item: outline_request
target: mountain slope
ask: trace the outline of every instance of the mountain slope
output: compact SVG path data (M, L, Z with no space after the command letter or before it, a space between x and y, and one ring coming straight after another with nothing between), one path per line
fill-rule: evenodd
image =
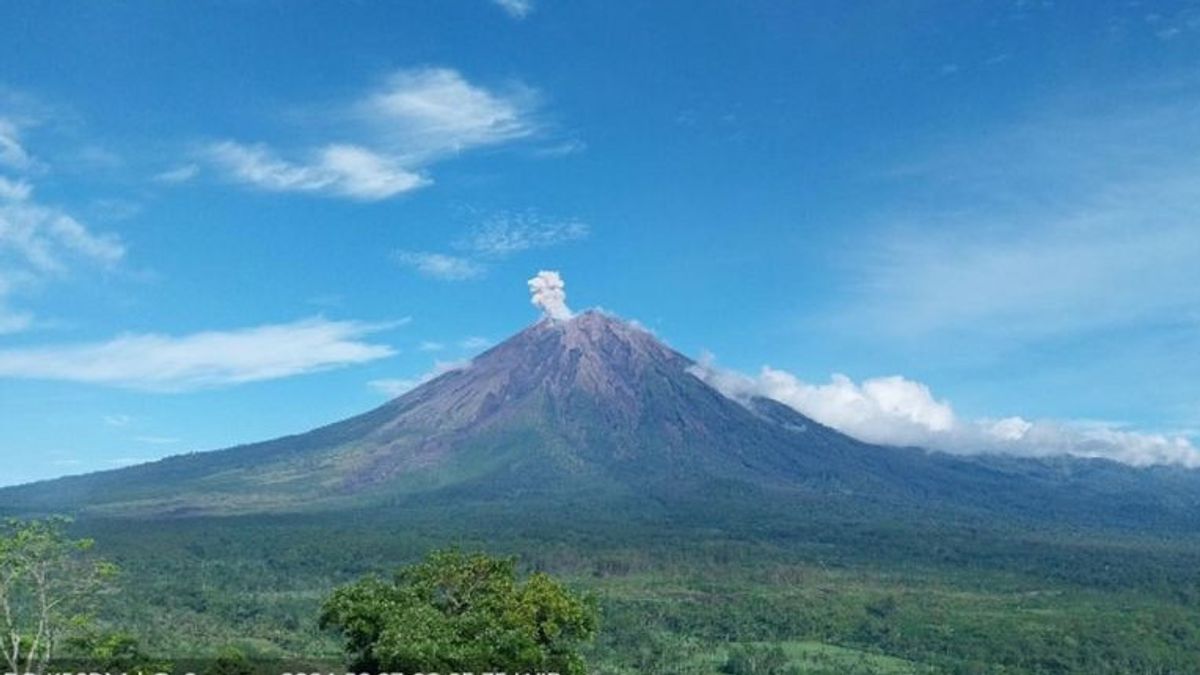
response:
M566 321L542 320L458 369L446 373L371 412L303 434L214 452L189 454L125 469L0 490L0 503L11 510L79 510L100 514L171 515L321 510L439 499L540 502L551 507L568 495L599 505L643 498L677 504L730 500L786 505L795 500L834 499L891 508L1018 513L1055 518L1094 517L1136 523L1195 519L1200 484L1194 472L1136 470L1106 462L1044 461L959 457L863 444L769 400L732 401L690 373L691 361L633 325L596 311Z

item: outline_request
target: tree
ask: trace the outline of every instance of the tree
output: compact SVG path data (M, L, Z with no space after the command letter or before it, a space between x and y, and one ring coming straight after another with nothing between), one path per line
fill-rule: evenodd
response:
M205 675L252 675L255 671L254 666L242 651L234 647L227 646L219 654L211 667L205 671Z
M725 663L721 666L721 672L731 675L782 675L788 672L788 658L780 645L760 646L750 644L734 646L730 651Z
M89 629L71 637L67 642L66 646L74 662L83 668L101 672L137 673L148 674L171 672L171 664L154 658L143 651L137 638L127 633L119 632L101 632Z
M324 605L320 619L321 627L338 629L345 638L345 648L356 672L542 671L551 671L569 675L581 675L587 672L578 648L594 637L596 626L595 599L577 597L545 573L534 574L522 583L517 579L515 559L463 554L457 551L436 551L420 563L399 569L390 583L373 576L335 591Z
M97 598L108 586L116 571L114 565L90 558L93 541L87 539L71 540L67 534L68 519L56 517L42 520L7 520L0 531L0 643L9 672L42 673L61 640L71 632L87 625Z

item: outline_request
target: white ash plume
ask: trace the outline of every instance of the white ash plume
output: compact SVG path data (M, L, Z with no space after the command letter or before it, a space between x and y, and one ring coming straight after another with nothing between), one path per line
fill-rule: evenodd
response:
M567 320L572 318L573 314L566 304L565 284L559 272L542 270L527 282L531 295L531 303L541 309L547 317L557 320Z

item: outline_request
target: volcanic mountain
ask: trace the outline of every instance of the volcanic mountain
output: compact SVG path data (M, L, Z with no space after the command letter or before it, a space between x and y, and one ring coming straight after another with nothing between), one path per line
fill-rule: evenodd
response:
M962 457L861 443L768 399L731 400L693 374L694 363L637 326L596 310L567 319L543 319L461 367L443 374L370 412L302 434L224 450L176 456L144 465L0 490L0 505L11 511L79 511L96 514L140 516L312 511L447 500L540 504L549 509L569 498L596 506L641 499L680 508L726 501L790 505L819 502L868 504L891 510L1022 513L1048 517L1121 519L1133 522L1195 520L1200 494L1196 473L1167 468L1140 470L1102 461Z

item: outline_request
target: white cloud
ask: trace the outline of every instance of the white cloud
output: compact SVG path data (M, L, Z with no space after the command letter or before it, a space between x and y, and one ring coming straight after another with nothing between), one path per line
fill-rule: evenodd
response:
M113 415L107 415L103 417L103 421L106 426L115 427L126 427L134 420L131 416L123 414L115 414Z
M28 273L51 274L62 274L67 271L69 259L81 259L104 265L113 265L123 258L125 251L123 244L113 235L97 235L71 216L55 208L43 206L24 199L0 203L0 256L4 256L6 269L14 264L23 266Z
M1200 268L1193 263L1200 258L1200 231L1193 218L1174 220L1168 213L1182 195L1177 193L1156 199L1163 210L1156 215L1128 213L1115 204L1067 220L1045 221L1035 231L987 235L972 227L969 232L930 234L905 233L887 241L863 266L858 286L863 296L850 309L858 323L869 323L894 334L917 335L948 331L983 332L1032 339L1142 321L1154 316L1186 314L1200 309Z
M32 186L27 182L23 180L12 180L0 175L0 202L7 201L22 201L28 199L32 192Z
M443 343L434 341L422 341L418 346L418 350L423 351L440 351L446 348Z
M262 189L280 192L309 192L372 201L390 198L432 184L424 170L435 161L480 147L500 144L533 135L539 129L533 117L537 96L533 90L516 84L507 91L494 91L471 83L455 70L443 68L417 68L395 71L381 86L327 117L346 124L337 135L356 139L352 142L325 143L291 153L287 160L278 151L262 143L250 144L227 140L209 145L204 156L232 179Z
M533 11L534 7L532 0L491 0L498 6L515 19L523 19Z
M466 258L431 252L407 251L398 251L393 255L399 263L413 269L423 276L444 280L457 281L476 279L484 274L485 268L477 263Z
M34 325L34 316L30 313L10 309L0 304L0 335L16 333L26 331Z
M453 245L465 254L461 256L429 252L398 252L396 256L399 261L425 275L435 278L454 280L481 278L489 268L484 261L493 262L526 250L548 247L588 237L590 230L586 224L575 219L547 220L532 209L521 212L500 211L489 215L465 237Z
M587 149L587 145L584 141L577 139L570 139L533 150L532 154L536 157L547 158L556 158L583 152Z
M414 378L388 378L369 381L368 386L389 397L397 397L445 373L469 367L470 362L465 360L447 361L437 360L432 368L424 374Z
M158 182L178 184L189 181L196 177L199 173L200 169L198 165L194 163L188 163L164 171L158 174L154 177Z
M417 68L397 71L390 76L381 88L356 105L357 114L379 133L383 140L397 155L423 161L480 147L502 143L530 136L538 129L532 117L537 98L535 91L518 85L508 92L494 91L470 83L455 70L444 68Z
M391 356L394 352L389 346L362 342L362 336L384 329L384 325L315 318L286 324L277 324L224 332L212 331L180 336L153 334L122 335L106 342L72 345L0 350L0 377L59 380L150 390L178 391L280 378L371 361Z
M487 338L479 336L471 336L459 341L458 346L463 349L470 350L475 350L484 349L491 346L493 342Z
M1195 114L1195 87L1158 85L1159 92L1149 87L1112 98L1131 102L1117 108L1064 104L1065 110L1048 110L990 133L978 133L892 175L905 200L875 217L882 224L876 236L854 235L847 297L837 304L853 332L865 327L891 335L923 337L939 334L1026 342L1200 314L1200 203L1194 198L1200 185L1200 123Z
M32 313L11 308L10 298L18 290L65 278L79 265L113 268L125 256L125 246L115 235L97 234L77 219L59 208L38 203L33 199L33 186L25 179L0 176L0 334L20 332L33 326L35 321Z
M370 380L368 384L371 388L391 398L399 396L414 388L419 384L416 379L389 378Z
M400 167L394 159L388 158L361 147L349 145L330 145L318 151L306 162L296 163L281 159L263 144L248 146L229 141L211 145L209 152L211 159L236 179L262 189L281 192L292 191L326 193L367 201L380 200L424 186L430 182L421 176Z
M499 212L489 216L460 243L461 247L482 256L500 258L531 249L548 247L586 238L590 230L587 224L575 219L547 220L534 211L519 212Z
M34 164L33 159L21 143L17 124L10 120L0 117L0 165L19 171L24 171L32 168Z
M1027 456L1071 455L1079 457L1104 458L1139 466L1168 463L1200 468L1200 452L1187 438L1125 430L1113 424L1060 421L1028 421L1019 417L971 420L958 418L948 402L936 399L926 385L897 376L868 379L859 384L837 373L828 384L810 384L785 371L764 367L757 377L720 369L707 360L691 368L693 374L737 401L759 396L779 401L818 422L866 442L898 446L917 446L958 454L988 453Z

